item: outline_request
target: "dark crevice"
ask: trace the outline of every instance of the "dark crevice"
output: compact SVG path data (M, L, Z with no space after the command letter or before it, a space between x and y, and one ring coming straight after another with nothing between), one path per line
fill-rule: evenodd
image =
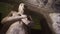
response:
M42 20L41 18L40 22L42 26L42 32L40 33L44 34L52 34L52 32L49 27L45 18L42 16ZM45 33L43 33L43 32L44 32Z
M36 33L41 34L52 34L52 32L49 27L45 18L43 15L35 12L34 11L26 10L26 14L30 14L32 16L39 16L40 24L42 29L41 30L37 29L31 29L31 34L38 34Z
M48 0L45 0L44 3L45 6L48 2Z

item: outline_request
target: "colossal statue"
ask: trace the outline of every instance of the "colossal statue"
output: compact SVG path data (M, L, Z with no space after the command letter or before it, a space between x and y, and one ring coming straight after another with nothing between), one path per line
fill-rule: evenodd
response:
M33 23L31 19L31 22L29 19L28 21L27 15L24 14L24 9L23 11L24 7L24 3L22 3L19 5L18 12L14 11L11 11L10 15L11 13L11 15L4 18L3 19L1 22L2 23L7 25L11 24L6 33L7 34L28 34L28 31L27 26L33 26L31 24ZM6 23L7 23L8 24L6 24Z

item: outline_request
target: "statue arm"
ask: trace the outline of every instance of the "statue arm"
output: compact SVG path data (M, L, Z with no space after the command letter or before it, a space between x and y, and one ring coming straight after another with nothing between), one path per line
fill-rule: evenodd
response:
M23 16L19 16L13 17L14 16L10 17L6 17L2 19L1 23L4 24L10 22L14 22L20 20L21 18L25 18Z
M21 20L25 23L23 24L27 25L28 27L32 27L30 28L34 27L35 24L34 23L32 18L30 17L32 16L27 16L27 18Z

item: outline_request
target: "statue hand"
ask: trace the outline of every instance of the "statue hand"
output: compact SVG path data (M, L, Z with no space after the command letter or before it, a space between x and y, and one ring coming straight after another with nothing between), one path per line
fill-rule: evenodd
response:
M22 18L27 18L27 16L25 15L21 15Z

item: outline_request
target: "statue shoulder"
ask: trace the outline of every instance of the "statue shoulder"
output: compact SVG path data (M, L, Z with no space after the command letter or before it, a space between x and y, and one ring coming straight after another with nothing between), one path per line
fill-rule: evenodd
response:
M11 11L8 15L9 17L18 12L14 11Z

